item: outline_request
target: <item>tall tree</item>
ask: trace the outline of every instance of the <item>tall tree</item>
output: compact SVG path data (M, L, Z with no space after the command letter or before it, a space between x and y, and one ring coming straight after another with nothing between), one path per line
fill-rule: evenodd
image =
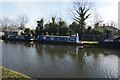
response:
M91 34L92 32L92 27L90 26L88 26L84 33L87 34Z
M44 21L42 18L40 21L37 21L37 25L36 30L35 30L37 35L41 35L43 33Z
M19 15L17 19L19 26L20 29L25 29L25 25L29 22L29 18L27 16L23 15Z
M51 16L52 22L47 25L48 26L47 29L46 27L48 34L52 35L50 34L55 35L56 35L58 31L58 26L55 20L56 20L56 17L54 15L52 18Z
M66 36L68 32L68 28L65 22L65 21L60 20L58 26L58 30L59 28L58 32L60 36Z
M81 32L80 31L79 27L77 22L73 21L72 24L69 25L69 28L70 34L77 33Z
M111 30L106 30L108 29L104 30L106 37L106 39L109 39L111 36Z
M94 27L98 27L103 21L101 16L99 16L101 15L96 12L98 11L95 11L94 14Z
M30 35L31 33L31 29L30 28L26 28L24 31L25 36L26 35Z
M93 3L88 1L89 0L80 0L80 2L74 2L74 11L72 12L73 14L74 19L73 17L73 19L79 23L80 30L81 30L80 34L83 34L83 32L85 28L86 23L85 22L90 16L91 15L90 11L93 6Z

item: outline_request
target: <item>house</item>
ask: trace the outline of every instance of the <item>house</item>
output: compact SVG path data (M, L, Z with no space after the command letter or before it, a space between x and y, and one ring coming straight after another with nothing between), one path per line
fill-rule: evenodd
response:
M108 25L102 24L104 25L99 25L94 27L94 29L101 31L103 31L107 30L111 31L111 36L112 38L116 38L120 36L120 29L117 28L112 26L113 25Z

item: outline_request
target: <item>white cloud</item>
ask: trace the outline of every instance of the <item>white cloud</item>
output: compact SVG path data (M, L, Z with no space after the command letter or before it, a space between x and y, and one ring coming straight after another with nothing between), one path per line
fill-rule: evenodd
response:
M120 2L119 0L118 9L119 7L118 12L118 27L120 30Z
M116 23L118 19L118 8L116 4L117 3L113 3L111 4L110 4L106 6L101 7L97 9L98 13L100 13L101 17L105 20L103 21L107 21L114 20Z
M1 0L0 2L70 2L74 0L72 0Z
M95 6L96 7L96 10L99 16L100 15L101 20L105 23L107 24L107 23L110 23L111 21L114 21L116 25L116 27L118 27L117 23L118 24L118 1L116 0L115 2L114 0L110 0L110 1L106 0L105 1L102 0L102 1L99 1L99 0L97 1ZM94 18L90 19L88 23L91 24L92 23L92 26L94 24ZM94 13L95 11L93 11ZM94 14L93 15L94 16ZM103 2L102 1L103 1Z

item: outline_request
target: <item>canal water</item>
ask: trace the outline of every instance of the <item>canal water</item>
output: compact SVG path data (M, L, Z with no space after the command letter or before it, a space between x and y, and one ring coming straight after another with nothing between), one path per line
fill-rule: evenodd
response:
M120 59L120 50L116 49L112 49L93 47L84 47L78 46L60 45L42 44L27 43L17 42L8 42L0 41L0 42L2 49L2 66L8 68L25 74L33 78L118 78L119 76L119 70L118 62Z

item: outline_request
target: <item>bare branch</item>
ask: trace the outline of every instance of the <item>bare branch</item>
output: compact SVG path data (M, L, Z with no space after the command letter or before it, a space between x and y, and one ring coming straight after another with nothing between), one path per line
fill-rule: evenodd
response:
M24 28L26 24L27 24L29 20L28 17L27 17L24 15L19 15L17 21L18 19L19 26L23 28Z
M85 22L90 16L91 15L90 11L93 6L92 2L90 2L87 0L80 0L80 2L73 2L74 4L73 8L75 9L72 11L73 17L74 20L78 22L80 26L79 26L81 30L81 34L84 33L82 31L84 31L86 23Z
M74 18L76 18L79 19L79 22L81 20L82 17L86 19L82 19L85 20L89 18L89 16L91 15L91 13L89 13L90 9L93 7L92 2L90 2L88 0L80 0L80 2L73 2L74 3L74 9L76 10L73 12ZM88 14L89 13L89 14Z

